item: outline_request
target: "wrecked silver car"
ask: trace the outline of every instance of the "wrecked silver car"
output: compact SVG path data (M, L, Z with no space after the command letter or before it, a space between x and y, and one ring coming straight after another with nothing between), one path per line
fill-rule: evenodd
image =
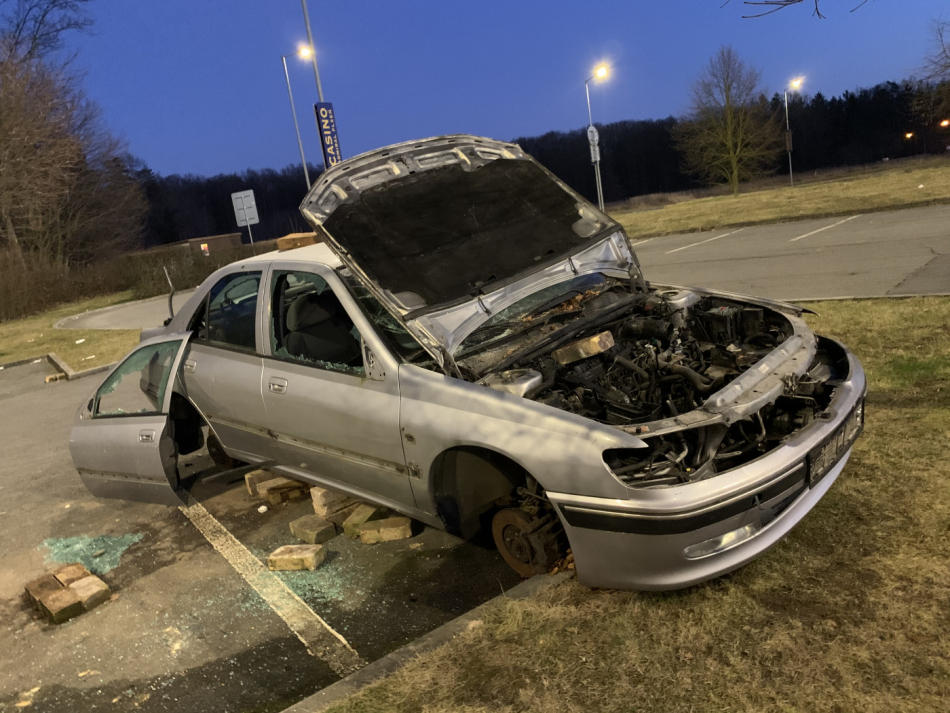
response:
M524 576L545 570L571 547L579 580L588 586L645 589L681 588L738 568L772 547L817 503L839 475L863 426L865 379L860 363L838 342L812 334L795 305L707 290L647 283L624 230L514 145L470 136L450 136L391 146L342 162L322 175L300 207L322 242L235 263L210 276L174 318L115 368L79 413L70 441L74 462L88 488L96 495L175 503L181 487L175 460L205 444L220 464L261 463L290 477L340 490L464 537L490 532L504 559Z

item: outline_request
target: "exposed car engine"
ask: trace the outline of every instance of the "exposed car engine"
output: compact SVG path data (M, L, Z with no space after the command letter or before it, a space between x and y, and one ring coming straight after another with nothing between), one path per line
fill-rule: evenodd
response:
M700 408L709 397L765 357L792 335L789 321L778 311L716 297L702 297L692 292L636 292L608 281L604 289L586 291L553 308L545 319L531 319L542 339L527 339L528 346L502 352L496 346L472 362L502 357L479 383L594 420L623 427L678 417ZM785 392L773 403L736 422L672 429L635 428L650 445L650 449L619 449L607 452L605 459L614 474L628 485L654 487L702 479L752 460L775 447L816 418L828 405L838 378L848 373L825 341L805 377L786 384ZM545 328L563 336L552 340L543 337Z

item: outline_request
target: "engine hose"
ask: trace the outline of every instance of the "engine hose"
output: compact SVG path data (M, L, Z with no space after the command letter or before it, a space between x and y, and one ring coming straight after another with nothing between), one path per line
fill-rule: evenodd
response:
M722 376L708 383L707 383L704 377L692 369L680 364L672 364L664 359L658 358L658 362L661 367L673 374L685 377L694 387L700 394L707 394L718 388L724 380Z
M644 380L645 385L641 387L641 391L646 391L647 395L652 392L654 384L654 376L631 360L624 357L617 356L614 362L633 372Z
M672 335L673 327L671 322L664 320L635 318L627 321L620 327L620 336L635 339L655 339L659 341L668 343Z

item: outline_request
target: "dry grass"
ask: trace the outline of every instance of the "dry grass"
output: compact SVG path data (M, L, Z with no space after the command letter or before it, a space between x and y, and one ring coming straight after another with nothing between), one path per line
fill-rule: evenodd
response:
M896 166L890 169L864 175L841 177L826 181L745 193L737 197L723 195L687 200L653 210L626 212L613 210L612 215L625 229L630 236L636 238L701 230L710 230L729 226L776 222L814 217L860 213L933 203L950 202L950 160L939 159L912 166Z
M866 428L843 475L813 512L775 550L730 576L680 592L657 594L589 590L572 581L527 600L514 600L494 609L481 626L410 663L394 676L331 709L336 713L388 711L671 711L946 711L950 700L950 481L950 298L832 302L812 306L823 315L809 320L818 331L844 339L864 362L870 381Z
M65 317L131 300L131 292L124 292L77 302L30 317L0 323L0 364L41 356L53 351L77 371L113 362L127 353L139 340L139 330L61 330L52 328L55 323Z

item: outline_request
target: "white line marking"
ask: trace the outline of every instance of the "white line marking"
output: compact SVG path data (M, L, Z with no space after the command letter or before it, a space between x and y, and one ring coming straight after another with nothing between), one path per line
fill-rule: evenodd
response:
M281 580L275 575L200 504L190 497L189 504L180 506L181 510L210 543L262 598L287 625L311 654L326 662L334 671L343 676L361 667L364 663L357 653L341 635L333 629Z
M789 240L789 242L795 242L799 240L816 234L832 228L847 222L854 219L858 217L858 215L855 215L835 223L831 225L826 226L805 234L794 238Z
M717 236L698 242L691 244L666 252L666 254L672 254L688 248L704 244L742 231L745 228L741 228L736 230Z

